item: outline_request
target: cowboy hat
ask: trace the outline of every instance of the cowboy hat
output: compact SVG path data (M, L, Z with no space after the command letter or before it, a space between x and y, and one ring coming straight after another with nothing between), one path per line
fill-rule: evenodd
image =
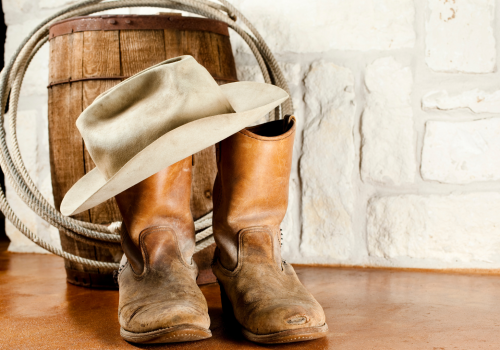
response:
M73 215L91 208L107 200L167 167L226 138L258 120L287 99L289 94L274 85L252 82L238 82L219 86L206 69L190 56L182 56L162 62L127 79L99 96L77 119L76 124L84 140L89 153L97 166L80 179L66 194L61 204L61 212L65 215Z

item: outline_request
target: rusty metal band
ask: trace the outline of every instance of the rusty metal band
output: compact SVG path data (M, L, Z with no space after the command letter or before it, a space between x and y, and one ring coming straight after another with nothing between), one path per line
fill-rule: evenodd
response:
M47 86L47 88L51 88L51 87L63 84L69 84L78 82L83 81L104 80L122 80L129 78L129 76L102 76L98 77L88 77L84 78L72 79L60 80L52 82ZM238 80L230 78L221 77L215 76L213 76L214 79L229 82L237 82Z
M50 82L47 88L50 88L54 86L63 84L72 83L83 81L104 80L117 80L126 79L129 77L125 76L102 76L100 77L90 77L74 79L58 80L59 81Z
M189 17L185 17L174 15L106 15L104 16L86 16L76 17L54 23L50 28L49 33L49 39L62 35L86 31L101 31L124 30L158 30L169 29L183 31L201 31L210 32L226 36L229 36L228 27L226 23L219 21L205 18Z

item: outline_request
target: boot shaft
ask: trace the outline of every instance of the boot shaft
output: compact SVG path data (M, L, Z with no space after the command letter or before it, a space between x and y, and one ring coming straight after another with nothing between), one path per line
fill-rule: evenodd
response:
M123 219L122 240L122 246L127 257L136 271L142 270L143 260L140 244L142 233L148 231L149 241L153 236L174 235L174 239L168 240L159 237L155 240L159 242L157 247L165 245L164 249L173 249L169 245L177 245L184 259L190 263L195 247L195 240L194 225L190 209L190 202L192 171L192 157L188 157L168 167L119 194L115 197ZM151 228L157 228L155 234L151 235ZM145 244L143 248L147 248Z
M292 163L293 145L295 133L295 118L270 122L245 129L220 142L218 149L218 173L214 186L214 211L213 222L214 236L221 254L221 263L230 270L236 266L237 256L237 235L241 230L252 227L265 227L273 232L275 240L279 241L279 226L287 211L289 180ZM278 249L275 253L277 261L280 259Z

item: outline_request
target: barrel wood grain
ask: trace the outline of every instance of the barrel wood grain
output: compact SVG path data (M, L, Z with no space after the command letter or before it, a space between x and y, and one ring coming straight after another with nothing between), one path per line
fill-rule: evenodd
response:
M85 173L84 165L82 156L83 152L83 144L80 135L74 132L75 123L82 110L82 85L78 84L68 84L55 86L49 90L49 111L48 115L49 125L49 134L52 183L55 204L58 209L64 195L70 188L76 179L82 177ZM49 72L51 81L62 80L72 75L73 61L73 42L75 38L68 36L56 38L50 42L51 59ZM66 251L72 252L82 257L95 259L94 248L73 239L60 232L62 248ZM84 266L65 260L65 266L70 269L84 271ZM87 222L90 219L88 213L84 212L74 217Z
M120 33L121 57L121 67L123 76L131 76L145 69L166 60L164 35L163 30L153 30L149 31L139 30L122 30Z

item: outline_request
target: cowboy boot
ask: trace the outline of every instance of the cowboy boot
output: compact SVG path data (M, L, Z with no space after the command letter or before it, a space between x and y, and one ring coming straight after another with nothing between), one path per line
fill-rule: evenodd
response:
M190 199L192 158L189 157L168 167L116 196L118 206L123 218L122 231L122 246L128 262L119 274L119 307L118 312L121 329L121 335L125 340L136 343L163 343L199 340L211 337L210 322L206 300L196 283L198 269L192 258L195 247L195 233L193 220L190 209Z
M241 326L243 334L248 340L265 344L294 342L324 337L328 330L323 309L310 293L306 290L297 277L292 266L281 260L280 224L285 215L288 202L289 179L292 161L292 154L296 125L294 117L283 119L244 129L219 143L218 148L218 173L214 186L213 230L217 247L212 268L219 282L224 314L232 313Z

